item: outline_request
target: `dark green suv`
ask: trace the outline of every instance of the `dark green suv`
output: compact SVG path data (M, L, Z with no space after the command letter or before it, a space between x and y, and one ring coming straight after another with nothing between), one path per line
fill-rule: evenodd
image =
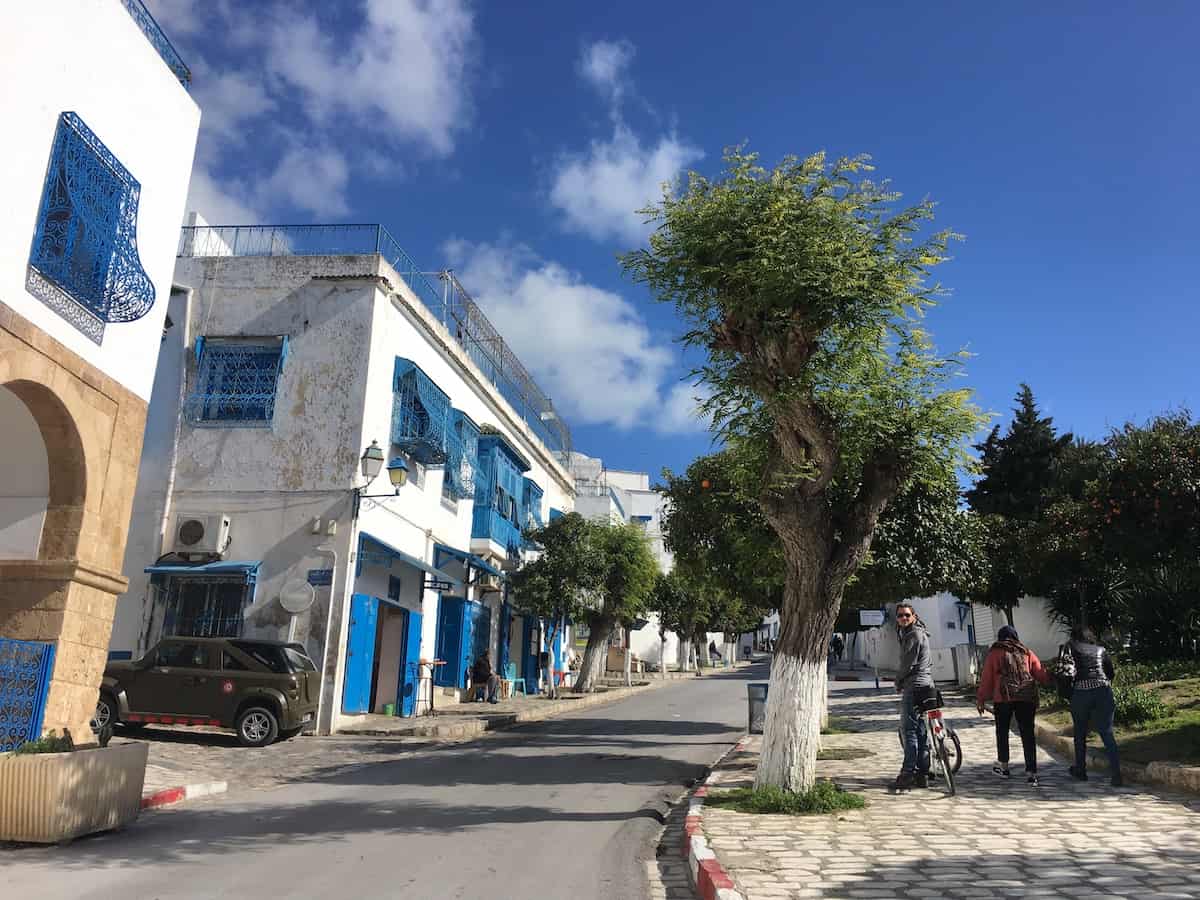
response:
M234 729L243 746L258 747L294 736L314 721L319 693L319 675L301 644L233 638L172 637L163 639L140 660L110 662L105 671L93 726L100 733L116 724L136 729L150 723L215 726Z

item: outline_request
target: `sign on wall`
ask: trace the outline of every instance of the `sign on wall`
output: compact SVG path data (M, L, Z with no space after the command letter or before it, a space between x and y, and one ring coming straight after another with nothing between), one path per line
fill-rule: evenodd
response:
M307 583L313 586L328 586L332 585L333 569L314 569L307 572Z
M860 626L865 627L869 627L882 626L885 621L885 613L881 610L859 610Z

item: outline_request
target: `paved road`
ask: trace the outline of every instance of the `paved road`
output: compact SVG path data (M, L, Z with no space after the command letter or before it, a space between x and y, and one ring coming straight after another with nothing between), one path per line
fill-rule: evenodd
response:
M253 790L145 815L125 831L81 840L67 847L0 850L0 896L51 898L313 897L464 898L556 898L617 900L647 896L646 871L666 805L744 732L746 680L766 678L765 665L738 672L684 681L608 706L586 710L472 743L440 747L405 759L363 764L268 790Z

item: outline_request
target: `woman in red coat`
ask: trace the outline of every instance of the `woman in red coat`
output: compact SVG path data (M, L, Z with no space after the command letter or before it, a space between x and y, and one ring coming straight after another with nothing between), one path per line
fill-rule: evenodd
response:
M1004 626L1000 631L986 658L977 693L977 709L982 715L986 701L991 701L994 707L997 747L997 761L992 771L1004 778L1009 778L1009 732L1011 721L1015 716L1023 747L1027 779L1030 784L1038 785L1035 730L1035 718L1038 701L1037 683L1051 684L1051 677L1034 652L1019 642L1018 632L1010 626Z

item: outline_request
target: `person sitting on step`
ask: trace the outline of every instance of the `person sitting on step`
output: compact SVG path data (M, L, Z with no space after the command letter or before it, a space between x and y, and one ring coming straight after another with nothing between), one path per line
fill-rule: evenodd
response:
M478 658L473 667L471 679L474 692L474 701L479 702L486 698L488 703L497 704L500 680L492 668L489 651L485 650Z

